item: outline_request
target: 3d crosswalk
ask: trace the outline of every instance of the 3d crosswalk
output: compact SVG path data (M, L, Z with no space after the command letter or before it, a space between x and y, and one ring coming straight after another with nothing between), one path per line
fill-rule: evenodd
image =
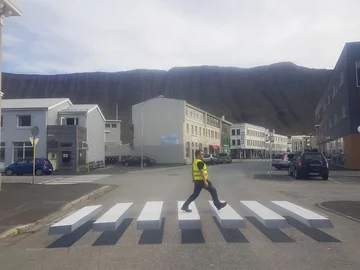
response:
M240 204L245 213L256 219L268 228L281 228L288 227L285 217L289 216L306 225L313 228L332 228L333 226L329 218L287 201L271 201L272 210L256 201L240 201ZM104 209L101 205L85 206L72 214L49 227L49 235L60 234L67 234L72 232L81 226L99 216ZM134 203L117 203L101 216L93 223L93 231L115 231L126 217L133 204ZM163 201L151 201L146 203L136 221L136 226L138 230L160 230L162 223L162 217ZM222 228L227 229L235 229L246 228L245 220L229 205L218 211L211 200L209 202L209 207ZM200 215L194 202L188 206L193 212L186 212L181 210L184 201L177 201L179 229L184 230L197 229L201 229L201 222Z

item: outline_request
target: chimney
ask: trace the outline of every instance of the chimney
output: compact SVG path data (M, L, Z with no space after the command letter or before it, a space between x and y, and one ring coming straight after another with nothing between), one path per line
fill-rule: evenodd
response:
M116 120L118 120L118 103L116 103Z
M225 116L223 114L221 118L223 119L221 120L225 120Z

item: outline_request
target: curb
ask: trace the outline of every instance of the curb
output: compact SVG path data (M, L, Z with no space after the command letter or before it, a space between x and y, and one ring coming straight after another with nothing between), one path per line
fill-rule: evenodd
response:
M69 203L62 207L60 211L65 211L67 210L76 204L95 196L102 193L106 192L107 190L111 190L111 186L107 185L105 185L91 192L90 193L83 196Z
M316 203L315 205L320 208L330 212L334 213L343 217L345 217L353 221L358 222L360 223L360 220L347 215L343 214L339 212L328 208L323 206L319 203Z
M70 209L73 206L88 199L94 198L94 197L111 190L113 188L109 185L105 185L71 202L62 207L61 209L33 223L31 223L23 225L19 225L4 232L0 234L0 239L2 239L11 236L16 236L22 233L24 230L34 226L47 219L52 216L56 215L57 213L66 211Z

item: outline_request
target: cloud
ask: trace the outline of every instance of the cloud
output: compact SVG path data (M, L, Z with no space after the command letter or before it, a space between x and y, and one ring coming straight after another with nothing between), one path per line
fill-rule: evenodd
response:
M151 0L147 1L133 0L96 0L16 0L16 4L23 10L23 16L5 19L3 42L3 70L7 72L44 74L101 71L118 71L142 68L167 70L175 66L209 65L250 67L284 61L291 61L300 65L317 68L333 68L343 47L345 42L359 40L360 18L352 13L358 6L358 0L333 1L287 0L268 1L264 0L241 1L237 0L199 0L195 1Z

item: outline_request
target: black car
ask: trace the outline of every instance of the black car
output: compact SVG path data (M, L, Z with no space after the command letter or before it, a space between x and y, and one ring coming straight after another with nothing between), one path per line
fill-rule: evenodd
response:
M329 165L327 160L323 154L316 152L298 152L295 156L291 162L287 173L291 176L295 176L296 179L300 179L302 177L306 177L315 175L317 176L321 176L323 180L328 180L329 174Z
M127 166L141 166L141 156L131 156L131 157L122 161L122 165ZM144 156L143 159L143 166L145 167L150 166L156 163L156 161L150 157Z

